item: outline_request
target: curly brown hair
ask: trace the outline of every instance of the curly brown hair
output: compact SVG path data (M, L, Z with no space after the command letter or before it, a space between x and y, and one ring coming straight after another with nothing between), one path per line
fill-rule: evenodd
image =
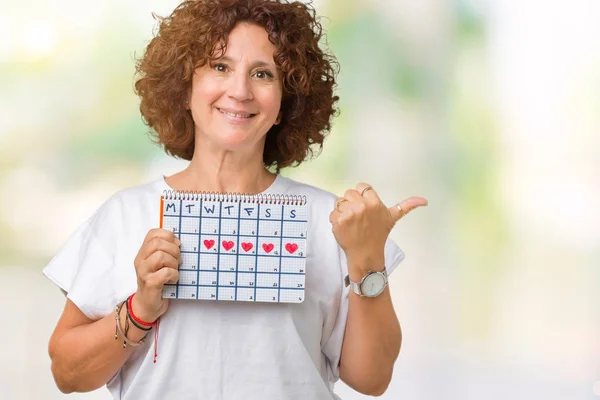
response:
M147 47L144 56L136 62L136 72L140 76L135 83L135 90L141 99L140 110L145 124L153 130L158 143L163 145L167 153L191 161L194 151L194 124L191 113L184 107L195 70L225 54L229 33L239 22L249 22L262 27L267 31L269 39L275 46L274 61L281 73L283 92L280 124L272 126L267 133L262 163L268 168L274 167L277 171L291 165L297 166L315 152L310 146L317 144L322 151L325 135L331 130L331 118L339 113L335 103L340 99L332 93L336 84L335 77L339 70L339 66L334 56L323 51L318 44L323 36L322 27L311 4L295 1L290 3L286 0L195 0L183 2L166 18L153 15L160 22L158 31Z

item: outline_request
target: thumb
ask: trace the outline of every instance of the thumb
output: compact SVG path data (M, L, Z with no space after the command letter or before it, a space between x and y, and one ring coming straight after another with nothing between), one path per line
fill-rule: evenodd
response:
M393 219L394 223L398 221L405 215L414 209L419 207L428 205L428 201L421 197L409 197L401 202L389 208L389 210Z

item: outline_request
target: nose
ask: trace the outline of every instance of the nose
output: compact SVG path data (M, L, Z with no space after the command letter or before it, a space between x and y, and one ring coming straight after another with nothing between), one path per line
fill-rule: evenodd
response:
M244 101L253 99L252 89L249 81L249 77L244 73L240 71L236 71L231 78L229 83L228 92L228 96L238 101Z

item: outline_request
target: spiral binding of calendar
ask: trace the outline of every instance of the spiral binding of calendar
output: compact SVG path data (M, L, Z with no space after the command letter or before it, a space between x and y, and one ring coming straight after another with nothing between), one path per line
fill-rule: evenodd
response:
M306 195L300 195L266 194L223 193L213 192L181 191L168 190L163 190L163 198L167 200L206 201L239 202L246 203L253 203L297 206L306 204Z

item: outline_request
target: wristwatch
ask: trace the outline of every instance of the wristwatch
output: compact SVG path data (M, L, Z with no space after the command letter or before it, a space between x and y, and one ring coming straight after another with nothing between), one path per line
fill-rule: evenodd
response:
M388 283L387 272L385 268L382 272L370 271L362 278L360 282L355 282L350 279L349 275L346 276L345 281L345 286L350 286L351 290L359 296L373 298L379 296L384 290Z

